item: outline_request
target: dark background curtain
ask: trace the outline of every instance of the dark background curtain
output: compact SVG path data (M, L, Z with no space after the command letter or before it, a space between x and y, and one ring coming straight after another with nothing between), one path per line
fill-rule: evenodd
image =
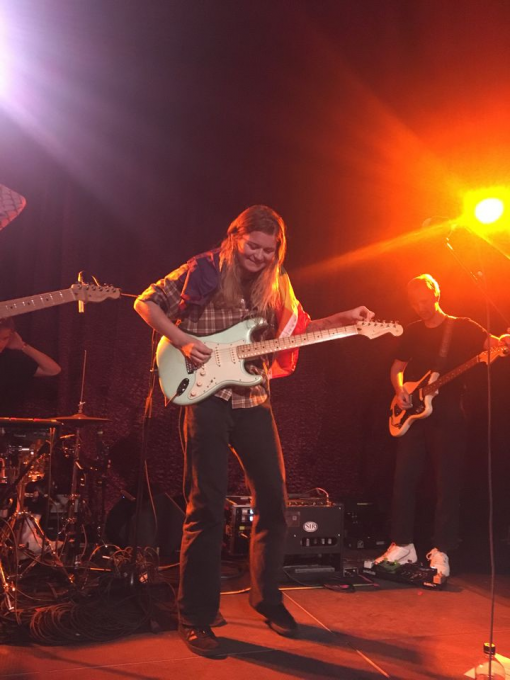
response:
M502 0L447 2L436 0L258 0L150 0L19 0L3 4L5 74L0 117L0 182L27 197L27 208L0 235L0 299L5 300L69 287L82 270L133 295L198 252L218 244L231 220L248 205L264 202L280 212L288 224L290 244L287 265L299 299L314 318L365 303L381 317L407 323L414 318L405 300L405 284L411 277L427 271L440 280L446 312L470 316L499 335L510 323L509 254L462 228L451 232L456 257L445 243L450 226L434 231L420 225L430 216L461 216L464 191L509 182L510 148L509 112L510 5ZM388 408L392 393L388 375L396 340L386 336L375 340L352 338L305 349L296 375L273 383L273 400L284 449L291 493L322 486L336 499L371 499L388 508L396 442L387 433ZM23 338L57 359L64 369L58 379L36 381L26 408L29 416L68 415L78 410L84 351L88 350L84 397L86 414L111 418L104 432L112 460L108 489L109 505L135 481L151 355L151 332L133 311L131 297L88 305L80 316L74 303L17 317L17 326ZM180 492L182 464L176 408L165 409L158 391L149 435L148 464L152 481L170 494ZM498 516L503 527L507 520L509 361L501 359L493 369L493 438ZM483 369L468 374L473 388L465 504L479 503L486 494L486 389ZM491 309L488 320L484 296L469 272L483 272L487 290L502 314ZM243 475L233 460L231 491L244 491Z

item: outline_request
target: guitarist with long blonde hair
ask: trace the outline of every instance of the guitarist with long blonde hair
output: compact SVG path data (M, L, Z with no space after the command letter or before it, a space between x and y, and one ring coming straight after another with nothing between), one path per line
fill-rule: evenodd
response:
M505 352L510 346L510 335L492 336L482 327L468 317L453 317L445 313L440 306L440 289L436 280L427 273L410 280L407 287L408 301L420 320L408 325L402 337L389 375L395 391L390 418L390 433L399 437L394 482L391 527L391 544L385 553L376 559L374 563L414 563L418 560L413 540L417 485L427 460L435 467L436 495L434 527L434 547L427 555L431 568L436 569L439 579L445 580L450 574L449 553L459 545L460 472L467 445L467 431L462 402L464 387L462 365L474 365L473 356L489 349L488 355L501 347ZM435 386L449 374L454 377L436 391ZM429 396L423 397L431 384Z
M221 556L229 452L232 447L244 469L253 499L254 513L250 547L251 605L278 634L286 636L296 636L297 624L283 603L278 584L283 563L286 528L286 499L284 463L269 398L269 378L292 374L297 360L297 351L293 348L275 355L262 357L248 364L247 370L262 377L259 384L249 386L231 385L223 387L199 402L184 408L183 436L185 460L184 467L184 486L187 503L181 550L181 568L178 601L180 635L191 651L204 656L222 655L221 644L210 627L219 623ZM181 352L191 371L213 361L211 349L198 337L221 332L247 319L264 316L267 325L263 338L288 337L306 330L319 330L373 319L373 313L363 306L312 322L295 297L283 265L286 249L286 228L283 220L272 208L257 204L242 212L230 225L220 248L195 257L147 289L135 302L135 309L146 322Z

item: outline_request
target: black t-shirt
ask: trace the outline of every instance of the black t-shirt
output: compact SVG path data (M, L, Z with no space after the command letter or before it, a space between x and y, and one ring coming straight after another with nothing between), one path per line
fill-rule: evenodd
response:
M420 380L428 371L437 369L439 352L445 329L445 322L434 328L429 328L420 320L409 325L405 330L394 358L408 363L404 375L405 382ZM453 318L453 325L449 349L441 371L441 376L464 363L482 351L487 334L481 326L467 317ZM439 418L438 411L447 416L461 410L465 374L463 373L443 386L434 400L434 416Z
M0 417L15 417L20 415L20 411L26 391L38 367L37 363L21 351L7 348L0 352Z

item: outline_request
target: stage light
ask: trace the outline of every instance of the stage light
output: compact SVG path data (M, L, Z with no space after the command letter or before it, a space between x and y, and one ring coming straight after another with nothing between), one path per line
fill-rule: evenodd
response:
M503 185L492 185L469 191L463 195L463 212L456 221L495 248L507 258L510 259L510 214L507 208L510 204L510 187Z
M497 186L493 185L471 190L465 193L463 197L463 213L460 217L459 221L472 229L486 233L507 228L508 216L505 206L510 205L510 187L501 185ZM481 225L491 225L488 230Z
M7 86L7 82L8 78L7 75L8 71L7 64L6 37L5 22L3 17L0 13L0 97L2 96Z
M7 13L0 11L0 103L6 100L10 94L12 83L13 58L12 43L12 38L7 19Z
M498 198L486 198L478 203L475 208L475 215L479 222L483 224L490 224L495 222L503 215L504 209L504 204L502 200Z

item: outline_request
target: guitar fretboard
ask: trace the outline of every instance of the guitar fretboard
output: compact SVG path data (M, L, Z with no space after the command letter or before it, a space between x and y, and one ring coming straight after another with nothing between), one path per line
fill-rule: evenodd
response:
M316 343L323 342L353 335L358 335L360 331L357 325L352 325L339 328L326 329L292 336L266 340L238 346L237 353L240 359L246 359L260 356L285 350L289 350Z
M50 307L75 301L76 297L70 289L66 289L28 297L11 300L7 303L0 303L0 318L10 317L46 307Z
M423 388L423 392L424 396L436 391L455 378L478 363L482 361L483 355L488 355L487 350L469 360L463 364L445 374L432 383ZM495 351L491 351L491 354L497 355Z

